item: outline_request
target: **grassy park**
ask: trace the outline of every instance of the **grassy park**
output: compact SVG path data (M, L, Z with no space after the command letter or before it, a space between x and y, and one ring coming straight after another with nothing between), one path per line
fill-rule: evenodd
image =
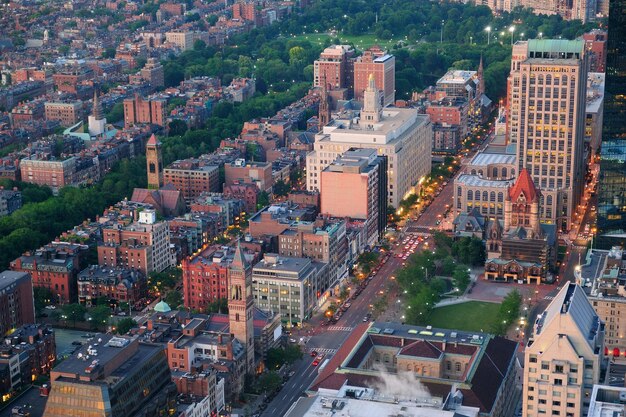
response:
M401 39L387 40L379 39L373 34L368 34L356 36L350 36L339 33L335 36L340 39L343 44L353 44L358 48L356 49L364 50L374 45L378 45L384 49L389 49ZM332 37L327 33L307 33L305 34L295 35L291 38L298 41L306 40L316 45L323 45L325 41Z
M461 303L433 309L430 317L429 324L436 328L443 328L470 331L481 331L489 332L494 324L494 320L497 320L500 304L496 303L472 301L471 302Z

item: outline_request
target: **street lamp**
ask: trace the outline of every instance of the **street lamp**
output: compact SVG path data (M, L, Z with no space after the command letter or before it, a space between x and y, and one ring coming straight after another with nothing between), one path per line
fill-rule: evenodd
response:
M442 20L441 22L441 26L440 43L444 42L443 41L443 31L445 20Z
M543 33L541 32L539 32L539 38L542 39Z
M487 45L491 44L490 43L490 34L492 29L491 26L487 26L485 29L486 33L487 31L488 37L487 35L488 41Z
M512 26L508 29L510 33L511 31L511 46L513 46L513 42L514 36L515 26Z

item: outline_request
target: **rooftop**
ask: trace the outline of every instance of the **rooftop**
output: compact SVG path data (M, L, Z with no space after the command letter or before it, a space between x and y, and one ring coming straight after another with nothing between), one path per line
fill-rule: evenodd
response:
M604 385L594 385L588 412L587 417L624 417L626 414L626 387L616 387Z
M282 256L276 254L266 253L263 259L256 264L253 268L253 272L257 273L260 271L277 271L295 273L299 275L303 274L306 270L310 268L312 264L311 260L307 258L301 258Z
M515 164L517 159L516 155L512 154L500 153L488 153L480 152L475 155L470 164L472 166L485 166L493 164Z
M477 175L465 174L461 174L455 181L456 184L462 184L467 186L486 187L503 188L507 188L513 184L513 180L490 180L481 178Z
M476 75L477 71L459 70L455 70L451 69L443 76L437 81L437 84L465 84Z
M0 275L0 291L3 291L14 285L19 282L26 279L30 279L30 275L25 272L20 272L5 270Z

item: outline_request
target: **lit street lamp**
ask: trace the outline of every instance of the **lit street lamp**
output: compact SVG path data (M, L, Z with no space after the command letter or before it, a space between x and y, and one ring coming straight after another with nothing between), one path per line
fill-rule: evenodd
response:
M492 29L491 26L487 26L485 29L485 31L486 31L488 35L487 38L488 42L487 45L491 44L490 43L490 34Z
M442 20L441 23L441 28L440 43L444 42L443 41L443 31L445 20Z
M515 27L516 26L512 26L508 29L510 33L511 31L511 46L513 46L514 35Z

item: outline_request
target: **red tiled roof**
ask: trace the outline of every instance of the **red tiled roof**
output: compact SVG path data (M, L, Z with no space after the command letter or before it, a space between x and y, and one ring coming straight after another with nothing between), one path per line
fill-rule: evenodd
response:
M431 343L440 350L442 350L449 354L457 354L471 356L475 353L478 348L474 345L462 344L455 344L451 342L447 342L444 350L443 347L443 343L441 342L432 341Z
M147 143L147 145L158 145L159 143L155 135L153 134L152 134Z
M407 345L400 350L399 354L401 355L435 359L440 358L443 352L429 341L417 340Z
M516 181L513 186L509 190L509 196L512 201L517 199L522 192L523 192L528 202L534 201L540 194L540 193L536 188L534 183L529 173L525 167L520 172L518 177Z

